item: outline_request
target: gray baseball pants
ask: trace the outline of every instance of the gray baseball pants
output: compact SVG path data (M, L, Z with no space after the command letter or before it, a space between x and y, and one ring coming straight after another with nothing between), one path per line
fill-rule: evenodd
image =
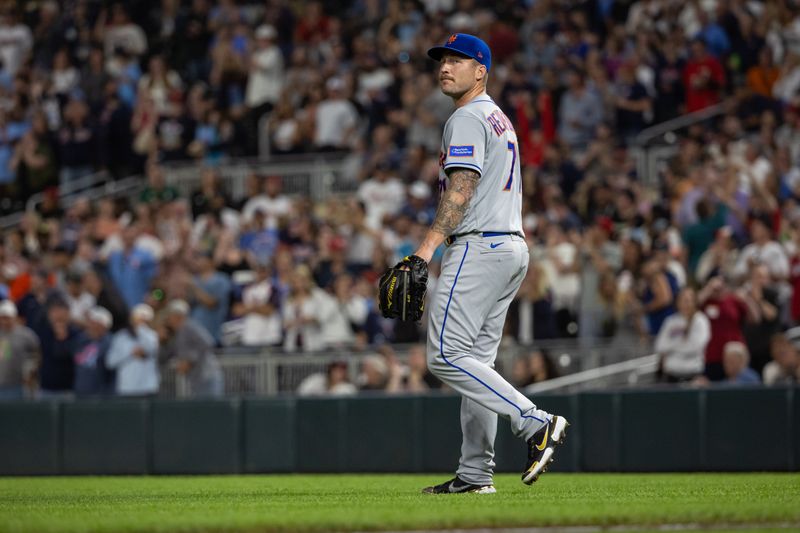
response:
M427 358L430 371L445 383L462 395L461 413L462 445L457 475L466 482L483 485L492 483L494 450L498 414L509 420L514 435L525 440L531 437L552 418L549 414L539 409L493 369L508 309L526 274L529 261L529 251L523 238L511 235L492 236L468 235L457 239L444 253L440 277L429 302L429 318L427 348Z

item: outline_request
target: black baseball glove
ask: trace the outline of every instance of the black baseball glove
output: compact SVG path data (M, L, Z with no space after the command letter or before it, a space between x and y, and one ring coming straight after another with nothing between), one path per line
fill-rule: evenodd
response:
M380 310L385 318L397 318L404 321L419 322L424 310L424 302L428 277L427 263L421 258L415 255L409 255L393 267L388 269L380 279L378 300Z

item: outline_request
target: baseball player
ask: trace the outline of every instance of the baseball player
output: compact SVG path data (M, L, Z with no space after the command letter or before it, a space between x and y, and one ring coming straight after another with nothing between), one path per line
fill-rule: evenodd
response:
M533 483L552 461L555 447L563 441L568 423L563 417L552 415L538 408L493 369L508 308L526 274L529 262L529 252L523 235L521 218L522 196L519 145L511 122L485 91L491 66L491 53L487 43L471 35L458 33L450 36L444 45L429 49L428 55L440 63L439 80L442 92L453 99L456 109L445 124L440 157L440 201L434 221L415 255L429 262L438 246L446 244L439 281L430 299L427 350L430 371L463 396L461 405L462 449L456 477L444 483L423 489L424 493L493 493L494 445L498 414L509 420L514 435L526 441L530 453L521 479L527 484Z

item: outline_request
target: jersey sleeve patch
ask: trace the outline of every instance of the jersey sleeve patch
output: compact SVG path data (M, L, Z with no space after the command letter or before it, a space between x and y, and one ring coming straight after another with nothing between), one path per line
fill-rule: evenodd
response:
M474 157L474 145L451 145L449 148L449 157Z

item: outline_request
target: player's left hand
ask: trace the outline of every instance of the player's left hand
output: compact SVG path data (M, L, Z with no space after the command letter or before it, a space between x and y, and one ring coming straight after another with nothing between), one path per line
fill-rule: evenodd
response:
M419 321L424 311L424 301L428 276L427 261L416 255L406 257L400 262L385 272L379 282L378 304L383 316L387 318L398 318L404 321Z

